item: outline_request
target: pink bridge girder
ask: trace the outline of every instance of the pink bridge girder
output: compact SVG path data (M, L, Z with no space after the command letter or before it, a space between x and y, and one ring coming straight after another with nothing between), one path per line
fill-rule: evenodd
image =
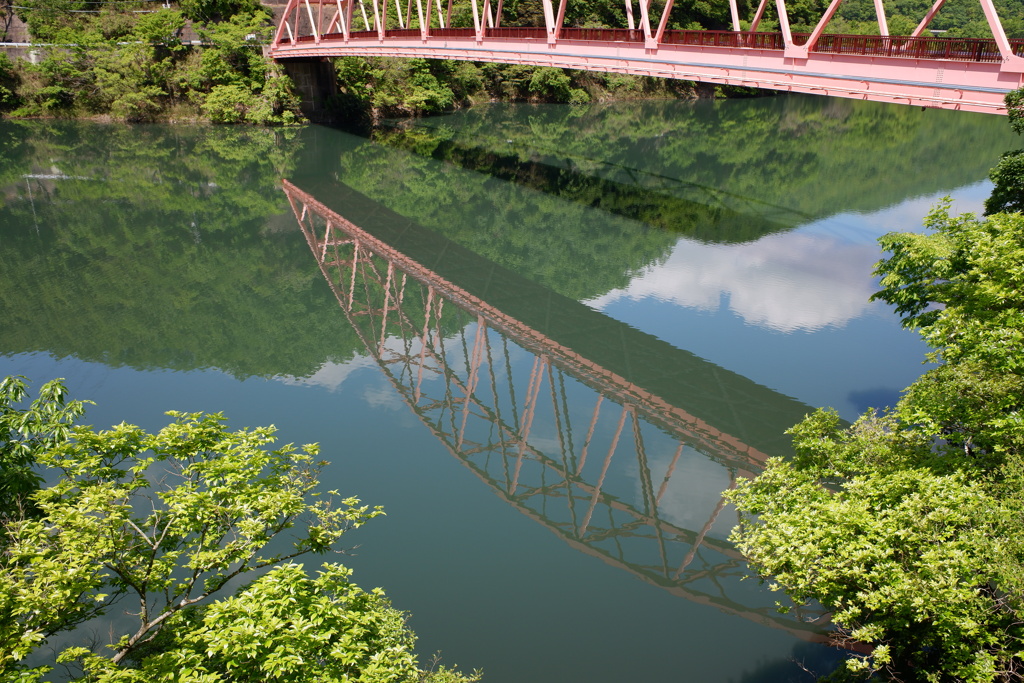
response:
M543 0L545 27L521 28L501 27L502 0L470 0L474 27L451 28L453 0L404 0L394 0L390 18L387 0L288 0L268 53L276 60L361 56L409 57L509 63L650 76L958 110L1005 114L1004 94L1024 85L1024 41L1008 40L992 0L980 0L993 37L989 40L921 37L946 0L937 0L910 36L890 36L881 0L875 0L879 32L878 36L847 36L824 32L843 0L833 0L811 34L792 33L784 0L775 0L780 29L777 33L757 32L768 1L761 0L748 31L741 31L736 0L729 0L733 31L673 31L666 28L674 0L666 0L657 17L651 0L637 0L640 18L635 21L633 0L626 0L627 28L585 29L563 27L567 0Z

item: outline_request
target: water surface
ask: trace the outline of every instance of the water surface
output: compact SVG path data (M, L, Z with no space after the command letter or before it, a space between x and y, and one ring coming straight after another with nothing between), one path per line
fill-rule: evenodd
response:
M392 126L368 140L321 127L290 130L0 122L0 313L0 372L43 380L65 376L74 396L95 400L87 421L101 427L123 420L158 429L166 409L225 411L234 426L277 424L282 441L321 443L325 484L385 507L388 515L351 534L347 562L363 586L383 585L399 608L410 610L423 656L441 650L444 663L484 668L487 681L802 681L798 662L822 672L832 664L811 611L778 616L774 595L752 580L726 538L736 516L719 494L769 456L788 453L787 427L816 406L834 406L846 419L893 400L922 370L923 345L883 305L869 303L879 234L917 227L930 206L948 193L957 210L979 211L988 190L987 168L1015 142L1002 118L804 97L714 103L631 103L604 107L494 106ZM301 212L311 199L328 213ZM286 197L281 179L305 194ZM327 220L349 231L328 235Z

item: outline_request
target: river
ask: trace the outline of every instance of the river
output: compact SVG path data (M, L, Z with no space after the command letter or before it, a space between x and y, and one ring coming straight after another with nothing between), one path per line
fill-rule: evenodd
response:
M720 493L766 459L790 451L784 431L814 407L832 406L848 421L870 408L891 405L923 369L924 346L881 302L870 303L878 236L892 230L919 230L927 210L948 194L955 210L979 212L991 186L985 175L1001 153L1018 145L1004 118L797 96L714 102L634 102L600 106L496 105L385 126L368 139L317 125L294 130L0 121L0 372L42 381L63 376L75 397L93 400L85 421L100 428L122 421L157 430L167 410L224 411L233 427L275 424L282 442L320 442L325 484L388 512L346 537L347 562L363 587L383 586L397 607L411 612L421 657L483 670L488 683L589 681L800 681L834 667L837 653L822 644L822 617L812 608L777 614L778 595L754 580L726 539L737 517Z

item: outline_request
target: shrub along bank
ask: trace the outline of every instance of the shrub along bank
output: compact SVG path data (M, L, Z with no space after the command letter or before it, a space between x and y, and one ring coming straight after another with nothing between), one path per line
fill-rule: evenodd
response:
M0 57L0 110L14 116L94 117L106 115L125 122L202 118L221 123L283 124L298 120L298 103L289 80L277 65L263 57L260 43L270 39L270 17L257 0L189 0L176 9L163 8L152 11L153 3L133 2L100 5L103 9L90 12L95 3L37 0L21 12L35 42L49 44L41 63L35 64ZM179 37L188 21L206 46L198 48L183 44Z

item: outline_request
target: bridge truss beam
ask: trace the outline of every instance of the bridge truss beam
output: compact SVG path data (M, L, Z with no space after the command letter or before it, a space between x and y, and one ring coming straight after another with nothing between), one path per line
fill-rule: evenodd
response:
M453 0L447 0L447 12L443 12L442 0L435 0L436 18L431 18L430 0L412 0L407 0L404 14L395 0L396 18L388 22L388 0L288 0L269 53L277 60L351 55L430 58L509 63L649 76L989 113L1005 113L1004 94L1024 85L1024 41L1009 41L991 0L980 0L993 37L988 40L920 37L946 0L937 0L910 37L891 37L881 0L875 0L880 36L839 36L825 32L843 0L833 0L810 34L792 33L784 0L775 0L781 32L763 33L756 30L769 4L762 0L753 16L752 31L741 32L735 0L729 0L734 31L670 31L666 28L673 0L667 0L659 16L652 16L651 0L639 0L639 27L635 26L632 0L626 2L628 29L580 29L563 27L567 0L543 0L544 28L510 28L501 26L501 0L493 13L491 0L471 0L473 28L450 28ZM353 30L356 3L365 30ZM372 4L372 28L365 3Z

